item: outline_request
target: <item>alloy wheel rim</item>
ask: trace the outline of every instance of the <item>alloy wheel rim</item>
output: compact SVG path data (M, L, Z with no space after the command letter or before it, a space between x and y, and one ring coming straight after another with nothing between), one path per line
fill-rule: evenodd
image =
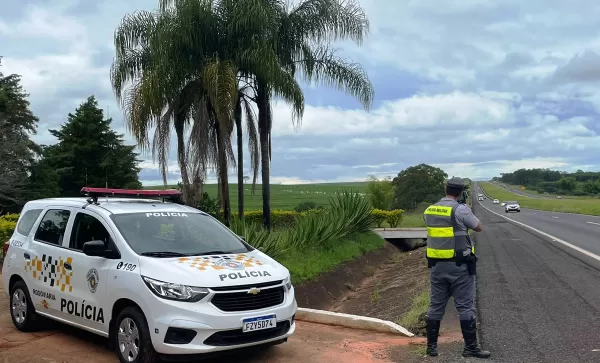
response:
M122 356L126 361L133 362L137 357L139 353L140 345L140 341L139 330L136 324L131 318L127 317L122 320L119 326L118 331L118 340L119 350Z

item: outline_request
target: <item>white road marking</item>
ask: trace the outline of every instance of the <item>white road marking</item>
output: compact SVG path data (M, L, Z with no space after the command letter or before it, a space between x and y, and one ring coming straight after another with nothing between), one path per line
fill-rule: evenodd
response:
M553 218L558 219L560 217L554 216L553 217Z
M596 225L600 225L600 223L591 222L587 222L587 223Z
M549 238L554 242L558 242L579 252L583 254L600 262L600 256L588 251L556 237L526 224L507 217L491 210L478 201L481 206L488 211L496 215L514 223L530 229L540 234ZM591 221L587 223L592 223Z

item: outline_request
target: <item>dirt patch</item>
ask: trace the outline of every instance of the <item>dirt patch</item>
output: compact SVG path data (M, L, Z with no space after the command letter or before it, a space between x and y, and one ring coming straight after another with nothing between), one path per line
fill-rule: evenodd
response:
M396 321L411 308L412 300L418 295L427 290L429 281L427 264L422 247L413 251L407 252L395 251L387 256L386 260L381 262L372 272L371 276L367 277L341 300L332 307L334 311L379 318L392 321Z
M386 242L383 248L378 250L369 252L358 258L341 264L331 271L322 275L315 279L295 286L296 299L300 307L327 310L331 310L336 304L343 299L358 286L361 286L363 282L366 278L372 277L379 267L390 259L391 255L398 253L398 249L391 244Z

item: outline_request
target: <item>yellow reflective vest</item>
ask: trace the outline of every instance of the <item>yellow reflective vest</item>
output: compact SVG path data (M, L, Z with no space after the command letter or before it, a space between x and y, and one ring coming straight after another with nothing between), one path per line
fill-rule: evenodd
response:
M427 228L427 244L426 255L428 259L445 260L454 259L458 253L464 254L463 251L471 249L471 253L474 253L474 248L471 244L467 229L461 229L457 224L455 220L455 208L459 206L459 203L453 200L442 200L437 203L427 208L424 213L424 217Z

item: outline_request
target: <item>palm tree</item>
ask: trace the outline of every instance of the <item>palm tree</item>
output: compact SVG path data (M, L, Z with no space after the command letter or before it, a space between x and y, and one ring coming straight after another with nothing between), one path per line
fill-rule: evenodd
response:
M354 96L368 109L373 101L374 91L367 75L359 64L349 62L337 56L335 51L329 47L329 42L345 39L349 39L360 44L368 31L369 23L363 11L354 0L305 0L290 8L286 8L281 1L278 5L282 10L270 22L276 26L275 31L267 35L282 67L294 77L301 76L307 81L336 87ZM263 216L265 228L271 229L270 194L271 130L272 126L271 98L273 90L267 78L257 77L257 90L258 126L261 150L262 193L263 197ZM304 108L294 108L294 120L300 121ZM272 4L273 0L265 0Z
M218 19L210 1L177 1L174 7L161 6L158 12L139 12L124 18L115 35L116 55L111 72L112 85L118 98L124 105L127 125L143 148L149 148L148 131L154 127L152 149L154 158L157 154L165 185L171 127L175 129L177 137L178 162L180 166L186 202L193 201L192 181L203 182L207 170L214 169L222 182L221 187L222 200L227 224L230 213L228 194L227 171L233 155L230 143L233 121L232 105L238 92L236 67L230 60L217 57L222 43L215 29ZM187 150L185 143L185 133L190 127L193 135L205 138L191 138ZM198 152L190 152L189 146L203 149L206 153L198 158ZM191 159L197 163L190 164Z
M239 87L239 77L249 78L249 88L256 88L256 78L265 79L273 92L293 104L296 109L303 109L303 96L298 84L290 72L283 67L268 40L256 35L273 33L273 25L267 21L275 18L280 8L265 0L161 0L158 12L139 12L125 17L115 34L116 55L111 72L112 87L125 109L127 125L143 148L150 148L148 133L154 128L154 136L152 144L153 157L157 156L165 185L171 126L176 130L178 159L181 172L186 202L192 201L197 191L193 189L191 181L202 183L208 170L215 169L219 182L219 192L226 225L230 219L228 180L228 167L235 164L231 143L231 134L235 123L240 125L239 101L245 107L248 121L251 109L244 89ZM255 139L251 138L250 150L257 150ZM191 133L187 147L184 142L187 130ZM242 150L238 143L238 154Z

